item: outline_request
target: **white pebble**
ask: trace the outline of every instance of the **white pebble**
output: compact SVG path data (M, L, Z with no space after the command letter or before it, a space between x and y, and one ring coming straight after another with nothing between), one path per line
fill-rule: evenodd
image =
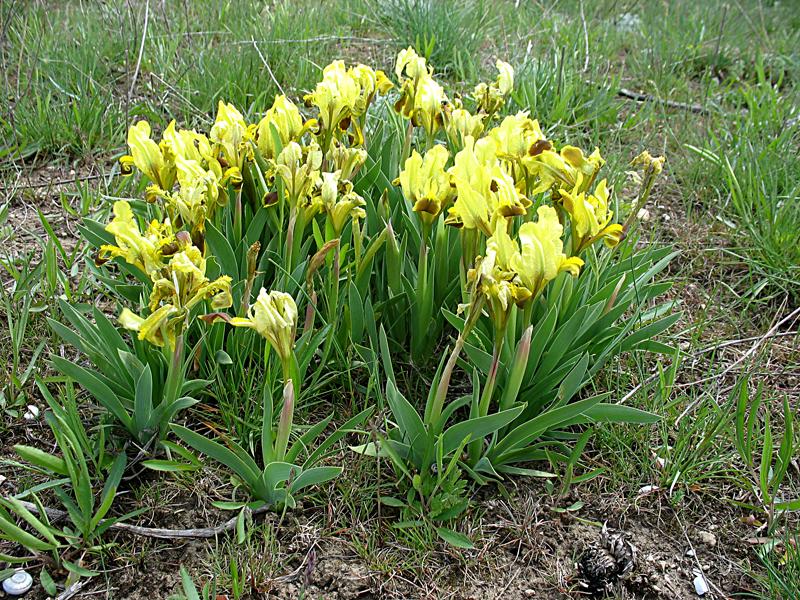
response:
M693 581L697 595L699 596L703 596L709 592L709 588L703 576L698 574Z

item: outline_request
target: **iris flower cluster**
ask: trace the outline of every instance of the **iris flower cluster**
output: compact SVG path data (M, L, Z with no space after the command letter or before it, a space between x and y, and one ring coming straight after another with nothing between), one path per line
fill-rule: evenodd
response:
M610 201L611 191L605 179L595 182L604 161L597 148L589 156L579 148L565 144L559 150L546 138L539 123L523 111L507 116L492 127L494 118L514 90L514 69L499 59L497 80L477 85L472 94L474 112L465 109L461 100L450 101L433 78L431 67L410 48L399 53L395 71L401 82L401 96L394 108L430 137L443 127L448 144L432 143L424 154L412 150L396 182L423 223L430 228L442 214L445 224L462 229L465 240L464 251L469 277L488 301L492 312L507 313L512 306L528 306L561 271L577 276L583 264L580 254L600 239L612 247L624 238L623 226L614 222Z
M290 223L308 224L317 214L323 213L335 236L340 235L349 221L365 217L364 199L354 191L352 180L366 160L363 131L367 110L377 95L387 93L393 86L384 73L363 65L347 68L343 61L336 61L324 69L322 80L303 100L318 113L315 118L305 119L297 105L284 95L279 95L258 123L248 123L236 107L220 100L216 118L208 134L177 128L174 120L164 129L160 142L153 139L150 124L141 120L130 127L128 137L129 154L120 158L121 172L128 176L138 170L148 181L144 196L149 203L159 203L164 218L150 222L143 231L127 200L116 202L113 219L106 228L116 242L102 246L97 256L98 264L118 257L141 271L151 280L152 289L146 318L125 308L120 315L120 324L139 333L139 338L160 346L175 347L175 339L186 327L191 309L207 299L214 311L231 307L230 277L223 276L212 282L205 275L205 228L220 208L227 206L233 196L239 206L242 185L253 179L256 160L265 165L264 173L269 191L263 195L262 203L267 206L284 202L290 211ZM245 303L246 314L225 319L233 325L253 328L267 339L283 358L291 351L298 311L293 298L283 292L262 290L254 304Z
M123 324L156 345L171 344L193 307L208 299L215 310L231 306L230 279L224 276L212 282L205 275L205 224L233 199L240 208L242 188L261 178L264 207L282 203L289 211L289 239L322 213L332 237L341 236L348 223L364 218L366 202L354 189L353 180L367 158L364 133L367 112L377 97L389 94L395 86L383 72L364 65L348 66L341 60L324 67L321 79L303 101L314 113L307 119L297 104L281 94L257 123L249 123L233 105L220 101L214 124L207 134L168 125L157 143L146 120L133 124L128 133L129 154L120 159L124 175L137 170L148 180L144 198L161 206L162 219L151 222L142 230L128 202L118 201L107 229L117 242L101 247L98 261L120 258L142 271L153 282L147 317L141 317L126 309L120 317ZM591 154L569 144L557 148L525 110L498 118L514 91L514 68L498 59L496 80L477 84L469 98L448 97L426 60L409 47L398 54L394 71L398 83L394 110L408 121L408 139L395 182L428 233L441 221L461 231L464 286L481 293L497 323L515 306L528 307L562 271L576 276L584 264L580 255L599 240L612 247L625 237L625 228L614 221L609 183L597 176L604 162L597 148ZM252 327L277 346L287 347L286 331L295 332L297 308L291 298L263 290L254 304L244 303L246 313L225 320L235 325ZM425 141L422 151L410 148L417 127Z

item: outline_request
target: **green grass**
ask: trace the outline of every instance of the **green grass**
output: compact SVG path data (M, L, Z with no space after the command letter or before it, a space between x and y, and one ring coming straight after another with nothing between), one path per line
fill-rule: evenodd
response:
M796 598L800 593L800 554L799 541L797 535L787 534L780 544L771 552L765 552L759 555L758 560L765 569L765 575L755 575L760 583L765 597L787 600L791 598Z
M262 110L281 89L296 96L315 81L320 69L336 52L332 39L338 32L351 33L340 24L341 12L328 4L278 2L270 5L253 3L188 3L172 0L145 9L146 3L58 3L34 2L10 8L2 16L8 39L2 47L3 95L13 100L0 114L0 159L12 160L72 156L88 157L123 146L127 124L140 117L165 123L174 117L184 123L206 123L220 99L233 103L249 114ZM70 31L67 40L59 32Z
M723 506L740 538L756 534L738 523L730 500L742 492L728 393L743 371L751 370L766 380L770 410L778 414L783 391L797 407L798 393L788 382L800 372L796 336L772 340L732 372L725 371L754 341L736 343L725 350L697 353L722 342L763 335L775 317L787 314L800 300L800 93L800 17L790 2L639 2L618 0L517 2L406 0L337 0L325 3L301 2L53 2L37 1L0 5L0 84L5 102L0 107L0 183L10 188L17 178L47 167L110 170L124 147L127 125L144 117L158 130L173 118L185 126L208 127L220 99L232 102L253 120L283 91L296 99L316 81L320 68L336 57L368 63L391 72L394 52L410 45L429 58L439 76L466 92L481 78L494 78L494 58L505 59L517 68L513 109L528 110L552 137L581 146L599 145L611 161L608 173L624 200L634 194L625 174L626 162L645 148L667 155L667 179L653 193L645 243L673 243L682 253L670 272L686 314L667 340L683 346L674 370L651 357L635 361L626 357L606 367L597 389L627 392L661 368L663 375L628 399L631 405L663 414L663 422L651 427L599 427L584 466L605 468L603 475L591 483L574 485L575 492L633 505L644 486L658 486L656 494L686 520L703 518L707 507ZM0 281L0 355L9 356L0 385L0 414L0 432L11 431L13 414L36 396L31 373L54 346L42 318L58 295L84 295L85 255L62 254L40 220L25 223L41 240L35 247L18 243L20 225L8 216L22 205L40 206L45 196L19 191L0 208ZM339 510L333 521L318 525L322 536L332 535L382 577L429 576L436 539L392 529L374 511L378 496L390 494L387 465L352 457L348 475L309 503L334 503ZM197 581L213 575L226 591L244 571L259 585L289 569L263 555L304 559L297 551L284 548L280 533L269 523L250 529L242 545L228 538L209 548ZM256 436L261 423L256 381L216 381L220 413L213 424L246 442ZM798 554L756 556L748 546L756 596L790 598L797 594ZM86 181L61 191L57 202L81 217L127 193L124 184ZM355 405L367 384L356 377L354 389L325 389ZM200 475L184 472L170 484L189 490ZM617 95L621 87L649 95L650 101L636 102ZM699 105L703 113L666 106L666 100ZM798 492L797 473L790 473L786 492ZM410 373L409 387L425 387L418 373ZM624 14L634 15L632 29L621 28ZM783 531L797 525L795 516L787 515ZM159 492L153 503L171 498Z
M427 59L441 73L449 75L457 80L473 78L480 64L477 59L482 46L496 31L498 19L491 2L480 0L459 1L455 0L365 0L363 10L375 15L375 24L392 37L396 44L404 48L410 46Z

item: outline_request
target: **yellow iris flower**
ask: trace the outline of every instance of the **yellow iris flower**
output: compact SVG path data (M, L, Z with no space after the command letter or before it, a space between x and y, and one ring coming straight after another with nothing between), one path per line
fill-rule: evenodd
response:
M364 114L376 94L385 95L388 91L392 89L393 85L382 70L374 70L370 67L362 64L359 64L351 69L351 75L359 84L361 89L360 94L360 98L355 116L360 116Z
M220 100L215 122L210 131L210 140L214 145L215 154L224 168L235 167L242 171L245 161L253 159L253 151L249 142L253 137L254 127L248 127L241 113L231 104Z
M461 108L456 108L452 110L446 110L444 116L444 122L445 130L449 139L460 148L463 148L466 137L470 136L477 139L482 133L484 129L483 119L485 118L485 114L477 114L473 115L465 109Z
M322 162L322 153L318 145L314 143L303 148L297 142L289 142L280 153L275 164L275 172L281 179L283 183L285 196L291 207L295 207L311 196L319 178L319 172Z
M498 69L499 73L496 84L500 93L505 97L513 91L514 83L514 70L511 65L498 59L496 62L496 68Z
M176 123L174 119L163 132L161 145L168 150L168 154L174 162L178 157L188 160L194 160L201 162L212 160L212 152L210 143L207 137L192 130L176 130Z
M354 145L361 145L363 141L362 127L357 120L364 115L374 97L378 93L385 94L393 86L382 71L375 71L363 64L347 69L343 60L336 60L323 69L323 78L316 86L313 92L304 97L306 104L315 106L319 111L319 121L324 131L335 137L348 130L352 123L354 132L350 140Z
M489 236L492 232L491 222L492 214L488 199L491 183L491 171L496 163L496 147L492 139L482 138L476 141L469 135L465 140L464 148L455 155L453 167L449 171L455 184L457 193L454 205L449 209L446 223L468 229L479 229Z
M592 186L598 172L605 163L597 147L588 158L579 147L565 145L558 153L551 150L546 150L535 156L531 164L539 178L539 183L533 191L534 194L546 191L552 188L556 191L560 189L574 190L580 184L579 192L585 191Z
M162 190L170 190L175 182L176 172L172 144L168 139L159 144L151 139L151 127L147 121L140 121L130 127L128 131L127 141L131 154L120 158L121 171L123 175L132 175L134 166Z
M175 347L175 338L184 331L189 311L202 301L210 298L212 308L218 310L230 307L232 303L231 288L231 277L223 276L212 282L206 276L206 262L200 250L191 244L190 238L187 232L180 232L175 236L178 249L171 257L168 263L150 273L153 284L149 302L150 315L144 319L126 308L121 313L119 319L121 325L127 329L137 331L140 340L145 340L158 346Z
M213 215L217 208L226 204L228 200L227 185L231 184L237 190L242 183L242 175L237 167L228 168L223 174L221 164L212 156L198 160L193 158L189 159L177 154L175 161L179 188L175 193L161 190L152 190L153 195L166 201L171 210L170 215L174 218L176 226L187 226L193 234L204 231L205 220Z
M537 221L524 223L519 229L520 253L512 259L512 263L522 282L531 292L534 297L541 292L549 281L553 280L560 272L565 271L574 276L578 275L584 261L577 257L567 257L563 251L563 243L561 237L563 229L554 208L547 206L540 206L537 211Z
M431 74L425 59L419 56L411 46L398 52L395 65L395 73L399 81L405 78L416 80L425 75Z
M498 157L508 162L518 187L522 191L527 190L528 177L535 171L536 156L545 150L550 149L551 145L546 139L538 122L529 118L526 112L519 112L515 115L510 115L504 118L500 125L490 130L487 135L496 143Z
M274 139L272 129L274 129L280 141L281 148L291 141L298 141L306 129L301 115L297 106L284 95L278 95L275 99L271 108L266 111L265 115L257 125L257 147L265 159L274 159L279 152Z
M507 96L513 91L514 83L514 70L511 65L498 59L495 64L499 74L496 80L490 83L480 82L474 89L473 96L476 100L481 111L488 114L493 114L499 110L503 105Z
M424 58L418 56L411 47L398 53L395 71L402 84L400 97L393 108L404 117L410 119L415 126L422 126L430 137L434 135L444 124L443 111L448 109L449 103L443 89L433 78Z
M522 284L518 274L514 271L511 263L513 257L519 254L518 244L507 234L505 224L498 221L495 234L488 239L485 256L480 261L477 269L472 270L468 275L471 281L478 276L478 290L485 295L489 302L489 306L494 317L498 318L498 322L502 323L502 316L506 314L512 305L521 305L531 298L531 292Z
M218 161L210 164L217 168L204 169L197 160L186 160L179 157L176 162L178 169L178 179L180 187L178 192L169 196L168 201L176 210L183 223L189 226L194 231L203 231L205 220L211 217L218 206L226 203L227 195L221 191L222 177Z
M146 318L140 317L127 308L123 309L118 318L120 325L127 330L138 332L137 338L159 347L166 346L171 349L175 348L175 343L177 335L177 331L181 330L185 319L185 314L174 306L167 304L152 313Z
M642 167L646 170L651 170L655 176L661 173L663 169L665 161L665 157L661 156L657 157L653 157L646 149L631 161L630 166L635 167Z
M110 258L121 257L128 263L138 268L148 276L162 267L164 257L175 253L178 248L176 238L172 228L168 220L163 223L153 220L149 225L144 234L140 231L138 223L127 201L120 200L115 202L113 209L114 217L105 229L115 237L116 245L101 245L98 256L98 262L104 262Z
M548 283L564 270L576 277L584 261L577 257L568 257L564 254L561 236L563 231L556 212L552 207L542 206L537 210L538 221L523 223L518 234L519 243L508 234L506 222L498 222L492 236L487 240L486 255L477 267L470 272L470 279L478 278L478 288L487 298L496 316L507 311L512 304L521 305L540 294Z
M353 190L352 182L340 178L341 173L337 171L332 173L323 173L320 196L322 205L327 214L336 236L340 235L348 221L366 217L366 213L363 208L366 204L365 200Z
M480 229L487 237L492 235L496 221L506 218L525 214L531 203L529 199L518 192L513 178L498 160L496 143L490 138L485 137L475 141L469 135L465 140L465 147L455 156L454 165L450 170L456 189L456 199L454 205L449 209L446 223L468 229Z
M284 362L288 360L293 349L298 315L297 306L291 295L278 291L268 292L262 287L255 303L250 308L246 318L236 317L228 319L229 323L235 326L251 328L255 330L268 341Z
M366 161L367 153L365 149L348 147L336 140L335 139L326 157L334 171L341 171L341 178L351 180L351 181Z
M304 97L306 103L313 105L320 111L320 123L324 129L332 131L337 129L344 130L349 126L349 119L352 115L360 95L360 84L348 73L344 61L338 60L326 66L323 70L323 78L316 86L314 91Z
M231 277L227 276L222 276L212 282L206 276L206 261L201 252L197 247L187 243L182 250L174 255L167 266L159 273L160 277L153 277L154 285L150 300L150 311L156 310L165 300L179 308L190 310L200 302L206 299L211 299L212 308L220 309L229 307L232 302L230 290Z
M444 125L443 109L447 106L448 101L443 89L430 75L424 75L414 82L407 80L403 85L400 98L395 105L395 110L406 118L410 119L413 125L422 126L431 137Z
M451 176L446 172L445 167L449 157L447 149L441 145L434 145L423 157L415 150L406 161L405 166L394 183L400 185L404 196L408 202L412 203L414 211L418 213L423 222L429 225L433 223L442 211L451 201L455 194L455 190L451 183Z
M570 217L575 250L577 254L599 239L603 239L610 248L616 245L624 238L623 226L612 222L613 213L609 208L609 191L606 180L602 179L591 194L584 192L568 192L562 189L560 193L562 205Z

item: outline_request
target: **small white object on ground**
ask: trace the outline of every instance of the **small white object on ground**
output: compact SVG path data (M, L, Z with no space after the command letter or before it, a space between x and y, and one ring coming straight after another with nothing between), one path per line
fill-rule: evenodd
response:
M712 547L716 546L717 542L716 536L712 533L704 530L699 530L697 534L698 538L701 542L707 546Z
M2 586L4 591L11 596L21 596L28 592L31 588L33 583L33 579L30 574L23 570L18 570L10 577L4 580Z
M37 406L31 404L27 406L27 412L24 413L23 417L27 420L33 420L38 418L40 412Z
M709 588L702 574L698 574L693 581L696 592L698 596L703 596L709 592Z

